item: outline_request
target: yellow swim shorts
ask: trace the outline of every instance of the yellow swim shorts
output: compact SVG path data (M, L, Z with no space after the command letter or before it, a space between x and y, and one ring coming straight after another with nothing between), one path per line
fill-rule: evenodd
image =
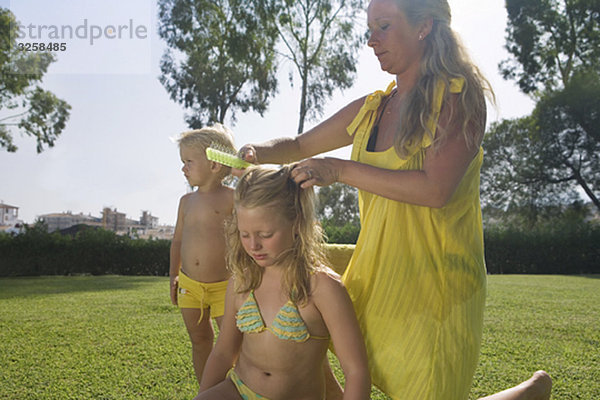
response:
M215 318L224 315L224 308L226 292L228 281L223 281L211 283L206 283L197 281L190 278L181 271L179 273L178 300L178 304L179 308L198 308L203 310L206 308L210 308L210 317Z
M236 387L239 394L243 400L269 400L269 399L254 392L247 386L244 383L239 377L233 368L228 371L227 376L233 383Z

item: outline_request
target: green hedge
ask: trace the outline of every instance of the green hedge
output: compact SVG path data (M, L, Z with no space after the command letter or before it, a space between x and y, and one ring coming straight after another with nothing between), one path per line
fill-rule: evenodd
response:
M103 230L84 230L71 237L55 233L49 234L35 227L27 229L25 233L15 236L0 233L0 276L22 276L86 274L151 275L168 276L170 240L133 239ZM600 274L600 226L578 225L554 229L525 231L510 229L487 229L485 233L486 259L488 272L494 274ZM353 250L348 246L349 255Z
M485 234L485 253L488 272L492 274L596 274L600 273L600 226L587 224L571 225L560 224L551 228L530 230L500 229L486 229Z
M340 244L355 244L358 238L360 231L360 225L356 223L349 222L342 226L337 225L325 219L322 223L323 230L327 239L327 243Z
M72 236L44 232L40 229L33 228L18 236L0 235L0 276L25 276L86 274L99 275L108 274L131 275L168 275L169 267L169 254L170 240L155 240L133 239L104 230L84 230Z

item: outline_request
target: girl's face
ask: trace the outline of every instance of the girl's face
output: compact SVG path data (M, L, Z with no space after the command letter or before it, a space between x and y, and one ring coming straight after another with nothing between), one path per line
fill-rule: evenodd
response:
M203 185L211 175L210 162L204 153L188 146L181 146L180 151L180 156L183 164L182 171L189 183L193 187Z
M240 206L236 206L237 224L241 241L245 251L252 257L259 266L264 267L274 266L276 258L284 251L292 247L294 240L293 224L272 207L261 207L247 208Z
M395 0L372 0L368 7L368 25L370 32L368 44L373 50L380 63L381 69L395 75L400 75L408 71L418 72L420 62L423 54L424 42L419 40L419 35L424 33L418 28L411 25Z

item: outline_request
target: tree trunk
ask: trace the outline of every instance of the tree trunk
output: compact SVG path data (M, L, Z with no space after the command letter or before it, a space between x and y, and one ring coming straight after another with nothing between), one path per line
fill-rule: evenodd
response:
M306 107L307 99L308 75L308 67L305 62L302 73L301 77L302 81L302 87L300 105L300 109L298 129L297 134L301 134L304 130L304 123L307 112L307 105Z
M591 200L592 202L598 209L600 212L600 201L595 195L583 178L579 173L579 171L574 171L575 173L575 178L579 185L580 185Z

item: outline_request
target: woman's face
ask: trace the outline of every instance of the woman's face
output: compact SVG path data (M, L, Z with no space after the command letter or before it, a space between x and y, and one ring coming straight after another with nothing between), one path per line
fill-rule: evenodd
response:
M394 0L372 0L368 7L368 25L370 32L368 44L373 50L380 63L382 70L395 75L402 75L408 72L418 73L419 65L423 54L424 42L418 38L422 33L420 28L411 25L402 11Z

